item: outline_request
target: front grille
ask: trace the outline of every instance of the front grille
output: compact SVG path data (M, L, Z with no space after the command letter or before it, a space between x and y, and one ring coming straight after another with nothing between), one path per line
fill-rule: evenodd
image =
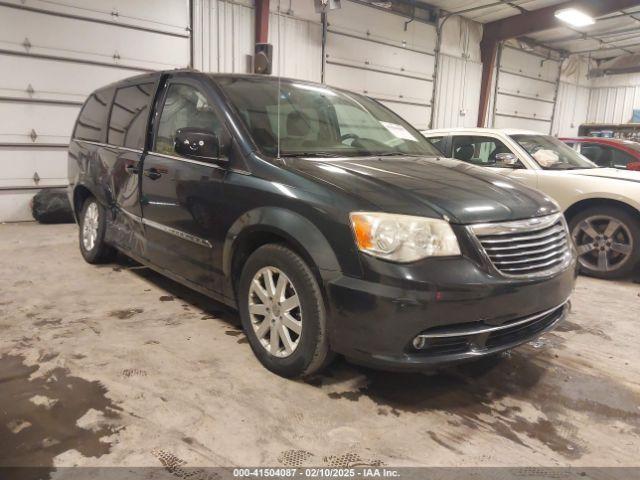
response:
M471 230L494 267L502 273L511 276L525 276L552 273L566 264L571 255L568 232L564 218L561 213L548 216L513 222L495 223L470 226Z

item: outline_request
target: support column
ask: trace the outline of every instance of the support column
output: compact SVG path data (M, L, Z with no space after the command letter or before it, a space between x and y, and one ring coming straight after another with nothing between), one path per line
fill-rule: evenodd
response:
M493 78L493 72L496 65L496 61L498 45L498 41L493 39L483 39L480 44L482 65L483 64L478 116L477 127L484 127L486 124L491 93L491 86Z
M255 43L268 43L269 17L269 0L256 0L255 5Z

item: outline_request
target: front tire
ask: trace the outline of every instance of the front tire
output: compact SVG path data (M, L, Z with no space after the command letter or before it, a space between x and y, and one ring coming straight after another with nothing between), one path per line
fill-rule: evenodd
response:
M242 271L238 288L238 301L242 324L254 354L267 369L281 376L290 378L307 376L319 372L331 360L326 323L326 313L322 294L313 272L301 257L284 245L270 244L259 248L249 257Z
M604 279L613 279L625 277L631 274L640 262L640 219L623 209L607 206L602 207L592 207L580 212L570 219L569 228L578 253L581 272L587 275Z
M83 257L88 263L93 264L105 263L113 259L115 252L114 248L106 244L104 240L107 226L106 215L106 209L93 197L89 197L83 205L79 219L79 244L81 253Z

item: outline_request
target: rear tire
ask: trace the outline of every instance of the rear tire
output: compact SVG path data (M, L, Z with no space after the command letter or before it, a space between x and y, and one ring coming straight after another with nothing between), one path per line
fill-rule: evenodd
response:
M569 230L578 251L581 272L587 275L604 279L615 279L630 276L640 262L640 219L624 209L610 206L588 208L578 213L569 220Z
M313 272L301 257L284 245L269 244L259 248L248 258L242 271L238 287L238 301L242 324L254 354L267 369L283 377L303 377L317 373L326 366L332 359L328 341L326 313L322 294Z
M93 197L88 197L83 205L79 218L79 244L81 253L86 262L93 264L97 264L109 262L114 258L116 252L114 248L106 244L104 240L107 227L106 214L105 208Z

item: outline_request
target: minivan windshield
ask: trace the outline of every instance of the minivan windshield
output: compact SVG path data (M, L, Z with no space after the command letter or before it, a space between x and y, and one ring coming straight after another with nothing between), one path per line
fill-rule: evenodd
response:
M511 138L517 142L543 169L556 170L583 169L598 168L598 165L590 161L563 142L549 135L525 134L511 135Z
M280 102L278 102L278 82L276 78L226 77L215 77L216 81L242 119L260 150L271 156L276 156L279 151L282 156L323 157L399 155L442 156L417 130L384 106L364 96L315 84L287 80L280 83Z

